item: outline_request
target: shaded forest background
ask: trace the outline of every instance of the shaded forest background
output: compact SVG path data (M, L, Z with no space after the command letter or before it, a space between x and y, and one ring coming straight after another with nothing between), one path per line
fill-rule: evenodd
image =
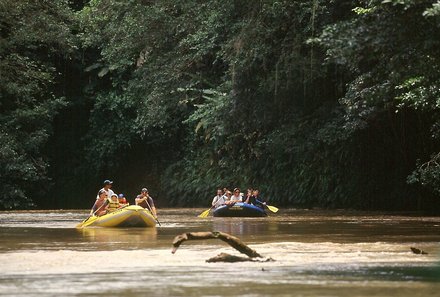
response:
M280 206L397 210L440 211L440 1L406 0L331 1L327 0L290 1L188 0L93 0L89 1L43 0L0 1L0 208L83 208L91 206L103 179L113 179L115 191L125 193L130 202L141 187L148 187L159 206L207 206L217 187L257 187L271 203Z

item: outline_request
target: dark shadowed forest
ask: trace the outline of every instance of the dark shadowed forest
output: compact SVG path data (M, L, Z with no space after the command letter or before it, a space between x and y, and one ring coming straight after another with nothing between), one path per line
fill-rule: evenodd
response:
M207 206L217 187L256 187L270 203L278 206L440 212L440 2L423 0L305 0L301 1L189 0L95 0L88 1L45 0L0 0L0 196L0 209L57 208L83 208L91 206L104 178L114 180L114 189L131 200L142 187L147 187L159 206Z

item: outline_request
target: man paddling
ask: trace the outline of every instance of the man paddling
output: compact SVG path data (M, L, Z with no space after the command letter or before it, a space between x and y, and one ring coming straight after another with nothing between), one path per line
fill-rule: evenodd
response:
M225 205L226 201L225 200L225 195L224 197L222 189L217 189L217 195L213 198L212 203L212 207L215 208L216 208L222 205Z
M94 204L90 212L90 216L96 215L97 216L101 216L107 213L106 206L108 205L108 201L107 194L104 190L105 189L101 189L98 193L98 198L96 199Z
M144 188L141 190L141 194L136 197L135 200L135 204L147 209L151 211L154 217L157 219L157 212L154 203L153 199L150 195L149 197L148 189Z

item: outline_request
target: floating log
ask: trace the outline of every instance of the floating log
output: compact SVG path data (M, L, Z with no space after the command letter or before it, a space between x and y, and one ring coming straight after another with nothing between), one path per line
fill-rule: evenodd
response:
M428 254L428 253L424 251L417 248L411 247L410 246L411 251L415 254L424 254L422 255Z
M229 234L221 232L213 231L215 232L194 232L184 233L179 235L174 238L173 242L173 246L172 253L174 254L182 243L187 240L196 240L215 239L219 239L227 243L232 247L240 252L248 256L249 258L234 256L228 254L222 253L217 256L207 260L207 262L232 262L253 261L253 258L263 258L259 253L254 250L250 248L245 244L238 238ZM274 261L270 258L265 261Z
M172 253L174 254L182 243L187 240L196 240L215 239L219 239L227 243L232 247L251 258L260 257L262 258L262 256L254 250L250 248L245 244L238 238L226 233L214 231L215 232L194 232L184 233L175 237L173 241L173 248Z
M253 261L253 259L248 257L243 257L232 255L225 253L220 253L220 254L214 257L207 260L205 261L209 263L218 262L230 262L228 263L240 262Z
M218 262L226 262L230 263L241 262L247 262L245 261L252 262L266 262L275 261L274 259L270 258L269 258L262 260L257 260L253 258L236 256L225 253L220 253L220 254L214 257L207 260L205 261L209 263Z

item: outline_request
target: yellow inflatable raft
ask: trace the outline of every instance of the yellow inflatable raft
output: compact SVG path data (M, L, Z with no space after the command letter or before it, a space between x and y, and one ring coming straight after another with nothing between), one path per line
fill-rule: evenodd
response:
M97 226L102 227L156 227L156 221L152 214L147 210L142 207L135 205L131 205L101 216L92 216L86 219L82 222L77 225L76 228L93 227Z

